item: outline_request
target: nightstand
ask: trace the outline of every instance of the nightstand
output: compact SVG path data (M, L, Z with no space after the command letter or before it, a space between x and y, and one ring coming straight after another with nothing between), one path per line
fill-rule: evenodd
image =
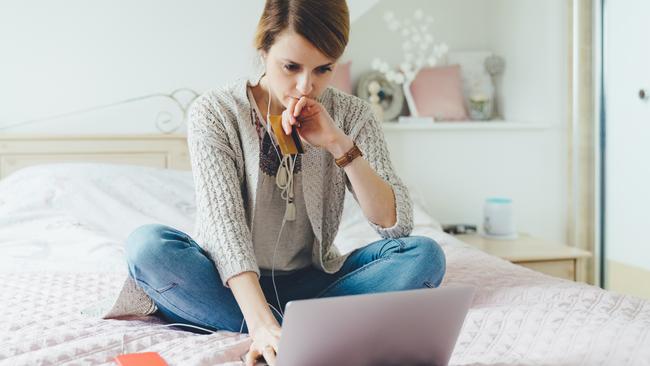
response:
M455 237L490 254L507 260L513 263L553 276L580 282L586 281L586 274L585 261L592 255L588 251L555 243L532 237L526 234L519 234L518 239L508 240L490 239L477 234L462 234Z

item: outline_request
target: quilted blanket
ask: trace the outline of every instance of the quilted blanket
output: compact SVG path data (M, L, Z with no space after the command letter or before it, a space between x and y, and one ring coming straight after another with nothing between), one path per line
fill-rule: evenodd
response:
M200 334L167 326L156 316L115 320L92 319L81 315L80 311L120 286L119 279L124 270L121 246L125 235L136 226L150 222L173 224L191 233L193 211L190 173L130 168L81 167L64 166L19 173L0 183L0 365L114 365L114 357L118 354L151 351L157 352L171 365L241 365L240 356L247 351L251 341L248 335L223 331L210 334ZM470 285L477 289L473 304L463 326L451 359L450 365L650 365L650 302L587 285L550 277L486 254L441 231L438 223L418 205L415 217L416 227L412 235L427 235L440 243L446 253L448 266L443 286ZM336 244L344 253L376 239L357 208L346 199L344 217ZM93 207L83 207L84 202L93 202Z

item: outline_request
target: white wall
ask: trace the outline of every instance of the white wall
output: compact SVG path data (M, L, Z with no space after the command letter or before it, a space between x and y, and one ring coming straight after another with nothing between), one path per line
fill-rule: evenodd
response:
M489 195L506 195L515 199L519 228L542 237L563 241L566 233L566 91L567 87L566 10L563 0L414 0L398 2L389 0L349 0L353 22L350 42L344 58L353 60L353 80L369 69L370 61L377 56L391 62L401 61L399 37L387 30L383 19L384 11L391 10L398 16L410 15L418 7L435 18L433 31L437 41L445 41L454 50L492 50L506 57L502 102L506 117L521 121L547 123L556 127L543 130L507 131L431 131L424 133L386 132L398 170L422 192L426 203L440 221L479 223L482 201ZM31 1L0 2L0 126L13 121L27 120L108 103L150 93L168 93L177 88L188 87L201 92L248 74L253 66L252 36L263 6L263 1L229 2L195 0L188 2L143 0L135 2L121 0L91 4L78 0L56 2ZM154 120L159 110L165 109L178 115L178 111L170 101L159 99L77 117L27 126L11 132L81 133L155 133Z
M356 23L374 38L352 39L351 43L358 46L351 49L353 62L369 63L375 55L392 46L399 45L399 37L383 28L382 14L387 10L393 10L398 16L412 13L413 9L420 7L436 19L434 33L438 40L446 41L453 50L492 50L506 59L506 71L499 83L501 111L507 120L548 125L546 129L500 130L468 130L386 131L395 164L403 177L419 190L432 214L443 223L480 223L484 198L492 196L507 196L514 200L518 228L522 231L554 242L567 243L567 190L568 158L567 139L568 117L568 38L568 6L564 0L444 0L432 1L408 1L396 9L393 1L382 1ZM401 60L400 54L385 56L388 61L397 62Z
M253 34L263 8L263 0L238 2L236 6L222 1L194 0L189 2L144 0L135 2L122 0L96 3L78 0L55 2L40 0L0 2L0 128L14 122L37 119L153 93L169 93L178 88L189 88L202 92L249 74L254 66ZM159 110L166 110L180 119L180 111L169 99L157 98L97 112L14 128L10 132L85 133L156 133L154 122ZM375 4L378 0L356 0L350 3L351 20L355 20Z
M489 0L490 6L488 14L488 47L507 59L506 71L500 81L499 90L503 97L499 99L501 103L500 110L509 118L515 120L556 123L560 121L566 121L569 102L568 88L569 82L568 42L571 36L568 26L569 18L568 11L570 3L565 0ZM564 129L567 123L563 123L559 126Z
M569 80L569 40L571 36L568 11L570 4L565 0L490 0L488 35L490 48L507 60L506 71L498 84L500 92L500 111L508 118L516 121L537 122L551 125L550 129L518 140L520 145L507 154L494 156L494 159L501 159L510 167L519 165L518 174L522 183L512 187L515 196L519 196L520 227L540 237L565 242L568 235L567 221L568 217L568 178Z
M647 238L647 231L650 226L650 216L647 211L650 206L650 170L648 166L650 131L650 100L642 101L638 96L638 91L643 88L650 93L650 73L647 68L650 63L650 51L647 46L647 20L650 16L650 3L640 0L635 2L609 2L605 8L605 105L606 109L605 188L605 254L607 259L650 271L650 242ZM606 273L608 277L620 275L607 269ZM643 278L637 277L628 279L637 283ZM643 273L648 278L649 272Z
M150 93L162 92L167 93L177 88L187 87L202 91L227 82L237 75L246 75L252 64L252 35L263 4L258 1L241 2L237 7L226 6L221 2L204 0L188 2L147 0L135 1L90 2L77 0L58 2L32 1L2 2L0 10L0 34L2 38L0 77L2 84L0 88L0 126L8 122L26 120L113 102ZM46 131L50 133L139 133L156 132L152 122L159 109L166 107L177 113L171 104L162 99L144 105L140 104L53 123L35 125L18 131Z
M565 185L561 175L562 165L555 163L563 158L556 149L557 130L466 131L442 130L411 132L387 132L392 152L399 147L401 153L394 155L395 163L403 178L416 185L427 203L432 215L444 223L480 223L482 219L482 205L487 196L505 196L513 199L518 230L549 240L564 242L564 235L566 215L563 209L565 205Z

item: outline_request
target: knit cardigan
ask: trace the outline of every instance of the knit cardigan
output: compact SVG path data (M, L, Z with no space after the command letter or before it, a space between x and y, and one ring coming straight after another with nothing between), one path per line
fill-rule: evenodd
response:
M222 284L228 288L227 280L236 275L248 271L260 274L253 247L250 228L254 215L259 168L259 141L251 116L251 105L247 96L247 86L259 83L261 75L251 78L242 78L229 85L203 93L191 106L188 115L188 144L196 195L197 211L194 240L204 249L217 268ZM397 238L410 235L413 227L413 208L408 190L394 171L381 127L367 102L328 86L317 99L329 113L336 125L355 142L374 171L391 187L394 194L397 220L393 226L385 228L367 221L382 238ZM312 262L316 268L327 273L335 273L340 269L349 254L343 255L332 245L340 224L346 186L357 200L357 196L344 170L335 165L334 158L325 149L304 143L304 153L302 157L303 191L308 216L315 238ZM128 275L120 291L94 308L86 309L85 313L110 318L128 315L147 315L156 310L154 303Z

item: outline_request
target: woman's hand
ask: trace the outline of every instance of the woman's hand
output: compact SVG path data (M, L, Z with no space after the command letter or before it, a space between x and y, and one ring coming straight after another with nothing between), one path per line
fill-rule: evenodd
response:
M256 360L262 356L270 366L276 366L276 356L279 349L279 344L281 333L281 326L277 323L259 327L251 332L253 342L250 347L248 352L245 357L245 366L254 366Z
M282 127L287 135L291 133L292 128L296 128L299 135L305 141L314 146L327 148L331 145L340 140L345 134L339 129L325 108L315 100L304 96L299 99L292 99L287 108L282 114Z

